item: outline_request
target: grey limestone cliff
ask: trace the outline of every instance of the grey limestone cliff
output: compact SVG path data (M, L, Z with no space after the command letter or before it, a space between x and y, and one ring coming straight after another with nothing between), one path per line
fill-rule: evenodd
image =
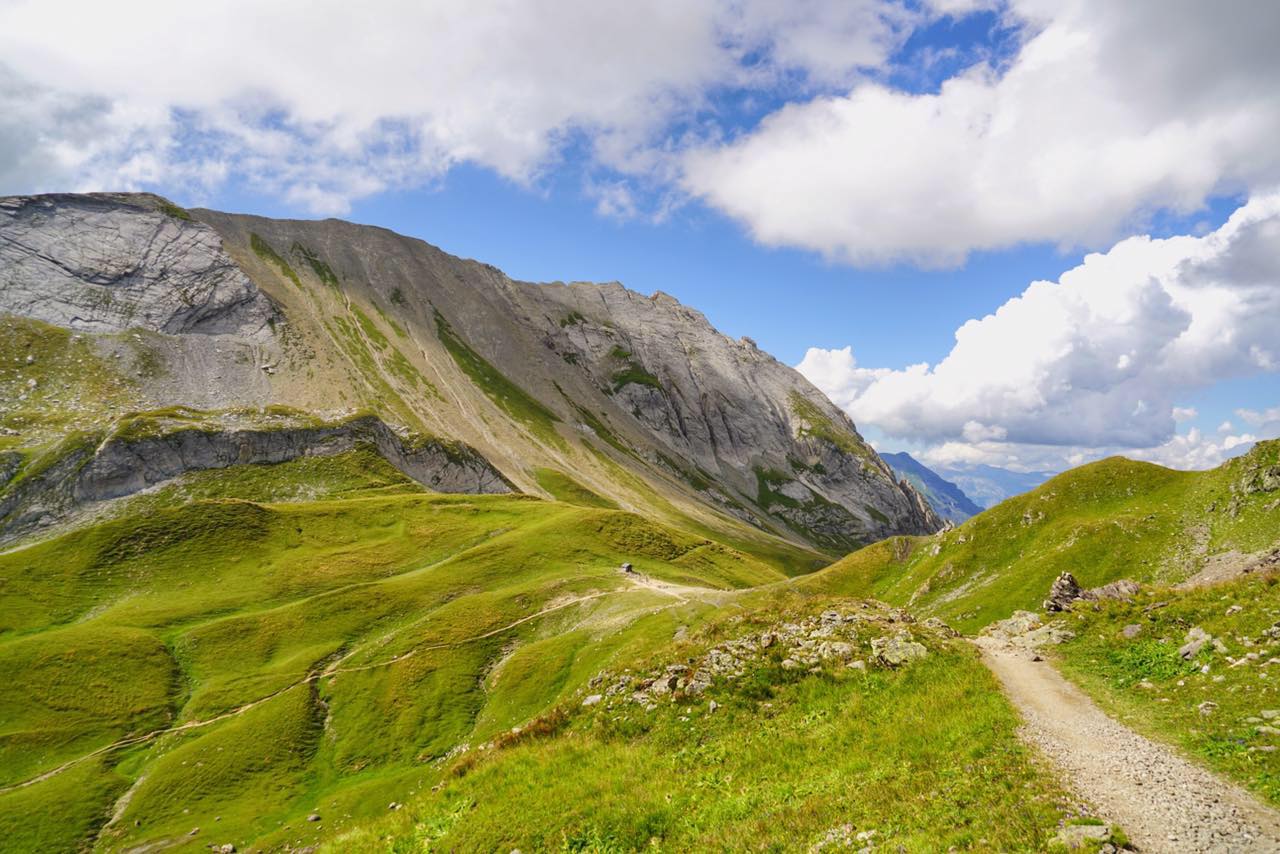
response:
M343 453L363 444L371 447L406 476L435 491L449 493L491 494L511 492L510 483L475 452L461 444L399 436L377 418L367 416L329 425L232 428L213 423L174 428L155 427L149 420L145 431L133 427L97 441L76 441L36 473L0 492L0 541L61 520L86 505L130 495L191 472L245 465L280 463L310 456L330 456Z
M843 413L800 375L745 339L733 340L719 333L701 313L662 293L647 297L616 284L538 284L514 281L490 265L454 257L423 242L382 229L333 220L294 221L181 209L156 196L97 194L0 198L0 315L75 331L85 349L64 371L34 376L50 355L26 368L21 344L45 333L13 326L11 359L0 358L0 389L13 388L21 405L0 411L0 427L19 434L18 445L46 443L57 428L100 428L132 412L181 405L207 409L260 408L276 404L322 415L365 408L416 432L466 442L522 491L541 491L535 472L561 470L628 509L755 528L831 554L893 534L933 532L942 523L912 486L898 480Z
M221 239L215 231L157 197L105 195L0 197L0 311L78 330L115 333L132 327L167 333L233 334L248 337L266 337L276 313L272 304L224 251Z

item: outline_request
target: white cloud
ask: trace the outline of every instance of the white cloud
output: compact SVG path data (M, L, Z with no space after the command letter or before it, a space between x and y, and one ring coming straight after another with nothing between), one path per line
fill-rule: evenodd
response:
M802 247L853 263L878 263L904 258L931 265L957 264L972 250L1000 248L1026 241L1097 245L1154 210L1194 211L1210 194L1280 181L1280 101L1274 85L1280 77L1280 5L1269 0L1232 3L1229 13L1212 4L1140 0L1011 0L1009 12L1027 39L1007 70L982 63L945 82L938 93L910 94L879 83L861 82L846 94L786 105L736 141L697 149L686 155L684 187L745 225L764 244Z
M1175 406L1172 410L1171 414L1174 421L1179 423L1196 419L1200 413L1193 407L1179 407ZM1119 366L1121 370L1128 367L1127 361L1124 366Z
M1258 441L1259 437L1252 434L1228 435L1215 439L1194 428L1186 434L1178 434L1162 445L1146 449L1127 449L1126 455L1178 469L1205 469L1215 467L1230 458L1246 452Z
M1263 429L1273 429L1280 428L1280 405L1262 411L1244 408L1236 410L1236 415L1252 427Z
M965 468L984 464L1021 472L1040 471L1059 471L1111 456L1120 455L1183 470L1212 468L1233 457L1247 452L1263 436L1247 433L1215 437L1206 435L1195 427L1184 434L1175 434L1165 441L1148 447L1106 446L1099 447L1034 445L984 441L975 443L950 441L915 452L916 456L927 465L942 468Z
M137 186L143 183L202 186L234 174L257 188L320 213L342 212L353 199L391 188L430 182L461 162L478 163L518 182L531 182L580 134L599 160L613 168L659 170L669 125L701 108L715 87L788 85L800 93L817 84L849 85L862 68L882 65L916 18L884 0L814 0L782 5L756 0L663 0L641 4L612 0L385 0L356 4L344 0L192 3L133 0L127 3L9 0L0 4L0 192Z
M1260 195L1237 210L1221 228L1201 237L1129 238L1062 275L1058 282L1037 282L984 318L968 321L956 331L953 350L937 365L914 365L899 370L859 367L851 349L810 349L798 369L859 421L900 439L939 445L954 454L962 451L945 443L958 443L1005 455L1012 445L1042 445L1061 458L1065 448L1149 449L1163 458L1205 459L1233 448L1224 437L1216 450L1195 430L1194 451L1175 437L1175 422L1197 416L1196 410L1174 405L1189 390L1225 379L1275 371L1280 344L1280 193ZM1261 426L1280 431L1280 408L1263 412L1242 410L1237 414L1257 432Z

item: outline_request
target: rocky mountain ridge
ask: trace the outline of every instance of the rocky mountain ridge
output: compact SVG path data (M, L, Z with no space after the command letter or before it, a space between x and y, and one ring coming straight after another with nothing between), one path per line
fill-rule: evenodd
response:
M983 508L974 503L957 484L946 479L905 452L881 454L881 456L899 477L908 481L928 500L939 516L953 524L958 524L982 512Z
M248 418L245 425L212 423L198 414L178 412L174 418L133 418L107 436L78 437L44 470L21 472L27 476L10 481L21 471L0 461L0 542L62 520L86 505L134 494L193 472L243 465L289 462L303 457L336 456L363 444L372 448L400 472L436 492L498 495L512 491L509 482L484 459L465 445L399 435L375 416L364 415L328 425L294 417ZM10 451L2 457L17 457Z
M616 284L537 284L514 281L491 266L451 256L427 244L382 229L335 221L286 221L179 208L154 195L94 194L0 199L0 313L12 316L1 381L23 398L3 414L17 449L31 457L68 430L101 429L134 412L180 405L214 411L285 406L312 414L367 410L412 432L464 442L519 490L546 495L536 473L556 470L628 508L696 525L776 539L832 554L896 533L928 533L942 524L923 497L892 474L843 413L802 377L745 339L734 341L718 333L702 314L659 292L648 298ZM73 341L81 355L55 377L25 364L22 342L58 337Z

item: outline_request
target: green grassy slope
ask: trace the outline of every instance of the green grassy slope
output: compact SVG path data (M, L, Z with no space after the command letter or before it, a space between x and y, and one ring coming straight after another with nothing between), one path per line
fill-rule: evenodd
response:
M855 670L831 661L812 671L783 667L781 646L735 683L718 680L705 696L648 710L580 706L591 679L689 659L726 639L831 607L860 608L850 600L800 589L775 564L721 543L592 503L590 493L551 472L542 475L570 500L554 503L523 496L448 496L425 493L368 449L336 456L196 473L129 499L95 522L0 553L0 829L13 851L124 850L150 845L181 851L226 844L273 850L327 842L337 850L387 850L476 849L505 845L583 850L738 848L765 840L780 850L866 829L916 852L943 838L959 846L1035 850L1069 812L1063 795L1016 742L1016 720L970 649L932 630L906 626L931 652L911 668ZM871 660L871 641L900 631L886 610L863 607L855 643L857 657Z
M1069 471L1025 495L1005 501L955 529L930 537L894 538L860 550L804 581L816 589L855 595L870 595L938 615L962 630L973 631L1018 609L1038 609L1055 576L1070 570L1086 588L1121 578L1175 583L1199 571L1206 557L1230 551L1254 553L1280 542L1280 441L1260 443L1252 452L1209 472L1181 472L1115 457Z
M449 751L527 721L615 659L662 644L711 605L632 584L616 567L625 560L652 579L717 591L764 584L784 577L770 565L726 546L617 511L513 496L447 496L423 493L369 451L337 457L199 473L133 499L115 517L0 555L0 751L0 827L15 850L67 850L96 837L106 850L165 840L195 851L214 841L241 844L299 822L312 810L356 817L408 795ZM49 820L32 820L33 805L57 804Z
M932 649L928 658L907 668L856 670L836 662L811 671L783 667L785 651L776 644L737 680L717 679L706 694L657 703L651 711L617 697L589 707L566 703L520 733L444 768L436 785L382 820L340 835L328 843L328 851L511 850L611 851L768 850L842 849L870 831L874 844L902 851L938 851L955 845L969 850L1041 851L1064 815L1065 796L1037 768L1015 738L1016 719L970 648L917 627L913 634ZM741 637L829 607L858 608L848 600L772 596L748 596L754 608L730 618L723 614L688 639L658 653L632 673L696 659L714 643ZM895 631L883 612L861 612L855 655L868 657L871 638Z
M1172 743L1202 763L1241 782L1275 806L1280 803L1280 589L1275 571L1195 590L1150 589L1131 602L1103 602L1060 618L1077 636L1053 651L1062 669L1113 714L1141 732ZM1209 644L1188 662L1177 653L1194 625L1221 641L1222 651ZM1123 635L1125 626L1139 626L1133 638Z

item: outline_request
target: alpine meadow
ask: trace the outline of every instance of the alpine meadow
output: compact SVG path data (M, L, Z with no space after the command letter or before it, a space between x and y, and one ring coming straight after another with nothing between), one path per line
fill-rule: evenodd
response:
M0 2L0 852L354 852L583 852L1280 852L1280 148L1280 7L1271 2L960 0L434 3L240 2L198 5Z

